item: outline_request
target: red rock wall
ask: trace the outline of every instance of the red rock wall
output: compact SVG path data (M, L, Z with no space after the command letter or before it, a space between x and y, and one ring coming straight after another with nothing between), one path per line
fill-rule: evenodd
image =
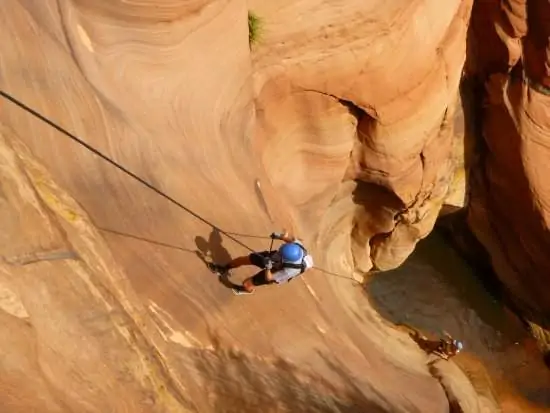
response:
M467 73L478 85L478 99L483 99L483 106L477 109L478 135L478 160L471 168L471 199L469 207L469 225L491 255L493 265L498 275L523 309L528 311L540 321L550 322L550 290L547 285L550 278L550 92L550 49L549 45L550 25L550 3L542 0L514 1L485 0L476 2L473 8L468 57Z

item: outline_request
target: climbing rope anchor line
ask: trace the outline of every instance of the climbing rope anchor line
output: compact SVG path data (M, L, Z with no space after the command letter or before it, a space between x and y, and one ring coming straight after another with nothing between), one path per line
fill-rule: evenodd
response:
M193 211L181 203L157 188L142 178L132 172L78 137L50 120L46 117L4 91L0 89L0 95L12 103L31 114L87 149L129 176L136 180L169 201L212 228L215 229L246 249L254 253L254 250L230 234Z
M262 238L267 239L271 237L268 237L233 233L225 231L173 198L157 188L145 180L123 166L69 131L58 125L46 117L6 92L0 89L0 95L4 98L58 131L72 140L84 147L88 150L148 188L188 213L194 217L227 237L239 245L251 252L256 252L252 248L236 238L234 236L240 236L252 238ZM345 276L328 271L318 267L313 267L326 274L348 279L357 282L354 278Z

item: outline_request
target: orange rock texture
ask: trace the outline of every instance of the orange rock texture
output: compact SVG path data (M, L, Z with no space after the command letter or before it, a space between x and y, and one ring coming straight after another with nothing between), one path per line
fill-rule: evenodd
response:
M457 366L426 367L427 358L405 335L388 327L353 281L369 270L396 268L431 230L454 181L453 136L472 0L357 1L325 0L278 1L72 0L45 1L7 0L0 2L0 89L16 97L184 205L183 210L4 98L0 104L0 216L2 227L0 242L0 408L2 412L321 412L446 412L469 406L470 411L498 411L492 398L482 398ZM287 285L261 290L251 296L236 297L207 270L204 260L224 261L270 245L265 235L284 226L304 238L319 267ZM247 18L249 10L259 17L258 37L250 44ZM232 277L243 280L250 270L238 269Z
M377 2L351 4L329 1L331 7L321 7L313 3L301 2L300 6L259 4L255 10L266 19L266 40L253 55L258 131L267 172L273 185L298 212L299 221L308 232L319 231L318 221L322 219L320 238L325 248L349 252L351 265L360 273L373 269L391 269L402 263L414 248L416 242L431 232L452 180L451 154L456 98L466 51L465 41L472 1L414 2L396 2L382 6ZM282 167L281 158L294 167Z

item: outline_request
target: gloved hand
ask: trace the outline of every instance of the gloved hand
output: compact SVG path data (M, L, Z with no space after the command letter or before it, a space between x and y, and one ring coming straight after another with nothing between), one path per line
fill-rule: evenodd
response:
M271 232L270 238L273 239L281 239L283 235L284 234L280 233L273 232L272 234Z
M270 270L273 268L273 261L270 259L266 259L265 262L265 269Z

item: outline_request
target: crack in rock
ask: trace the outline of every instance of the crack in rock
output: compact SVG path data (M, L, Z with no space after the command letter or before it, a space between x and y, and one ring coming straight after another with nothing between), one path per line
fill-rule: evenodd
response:
M41 251L23 254L11 257L2 257L5 262L12 265L17 265L22 266L43 261L50 261L63 260L67 259L76 260L80 258L74 251L64 250L54 250L52 251Z

